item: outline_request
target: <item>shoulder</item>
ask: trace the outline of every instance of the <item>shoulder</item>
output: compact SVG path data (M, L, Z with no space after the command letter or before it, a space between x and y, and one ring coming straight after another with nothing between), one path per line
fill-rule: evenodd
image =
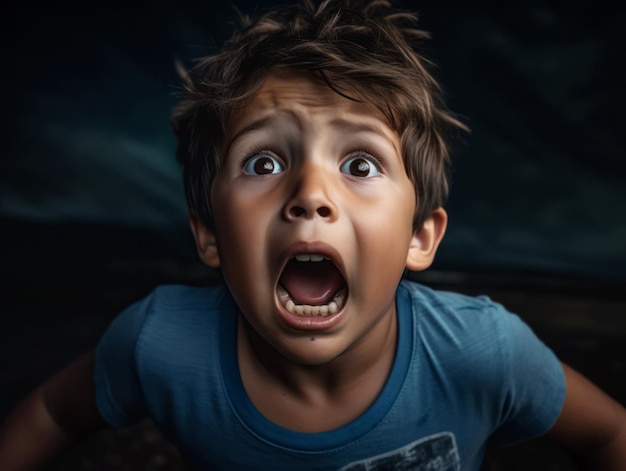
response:
M432 376L443 390L441 396L451 395L467 406L465 410L477 407L481 412L480 420L487 419L494 430L499 428L498 439L506 442L526 438L545 432L554 421L562 405L564 390L563 370L557 357L532 331L518 315L508 312L502 305L485 296L474 297L456 293L434 290L412 282L402 282L398 295L409 297L414 326L415 362L428 371L432 370Z
M130 316L139 316L149 323L175 318L178 324L196 317L206 318L208 312L219 310L223 303L228 300L228 290L223 284L203 287L170 284L157 286L145 297L125 310L131 312ZM124 311L121 316L125 315Z
M196 287L180 285L162 285L157 287L142 299L132 304L119 313L109 326L100 342L100 351L106 347L110 350L120 350L136 354L147 349L154 345L163 345L163 342L185 342L189 336L200 331L211 333L217 330L218 315L223 305L229 301L228 289L223 284L207 287Z
M152 410L152 402L162 396L163 391L168 391L172 382L179 383L179 374L192 378L197 377L199 358L213 358L202 353L217 346L220 305L228 301L228 290L222 285L203 288L178 285L164 285L156 288L142 299L125 308L107 328L97 347L95 359L95 377L98 408L107 421L116 425L125 425L143 416L147 410Z
M499 303L484 295L478 296L473 296L455 292L438 290L404 279L399 286L399 296L405 296L409 303L412 314L422 327L429 324L449 324L451 329L457 328L465 332L479 331L486 329L492 333L496 330L508 330L511 323L521 322L518 316L508 311Z
M199 308L217 306L223 299L227 292L226 286L222 284L200 287L174 284L158 285L145 299L147 305L154 309L186 309L195 307Z
M400 286L399 295L408 298L408 303L415 328L415 340L420 350L424 349L436 358L437 363L446 364L450 371L456 371L463 377L472 370L474 378L478 372L481 381L497 372L498 375L506 375L510 364L527 354L527 350L536 348L541 343L519 316L508 311L500 304L485 296L471 296L453 292L436 290L410 281L403 281Z
M159 342L168 341L173 341L185 342L200 331L208 334L216 331L221 312L230 310L231 298L225 285L221 284L207 287L197 287L182 285L162 285L157 287L141 302L137 309L141 312L140 317L144 318L140 342L146 342L152 339Z
M225 284L206 287L196 287L180 285L163 285L157 287L144 298L121 312L108 328L99 344L97 357L103 363L114 365L126 364L131 365L141 383L155 388L168 382L173 371L182 374L189 370L192 377L198 368L199 359L210 357L219 344L221 319L232 316L234 303Z

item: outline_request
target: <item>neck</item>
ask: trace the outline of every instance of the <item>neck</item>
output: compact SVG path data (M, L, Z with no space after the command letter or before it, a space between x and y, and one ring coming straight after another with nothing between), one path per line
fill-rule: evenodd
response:
M397 325L396 312L394 303L371 330L363 334L361 338L347 349L328 361L318 364L311 364L304 361L296 361L288 357L263 338L247 321L243 315L239 315L238 330L238 347L239 365L244 385L251 385L254 389L255 380L271 384L304 401L317 402L350 395L356 390L363 394L373 396L372 401L383 388L394 362L397 339ZM311 342L311 348L324 348L325 339L321 336L312 340L308 338L302 341Z
M311 364L304 361L294 361L270 344L240 315L238 326L238 360L240 373L245 390L257 410L269 420L284 427L301 432L322 432L340 427L358 418L372 405L384 387L394 362L397 338L397 326L395 305L376 323L376 325L357 342L336 357L318 364ZM320 337L314 341L321 344L325 340Z

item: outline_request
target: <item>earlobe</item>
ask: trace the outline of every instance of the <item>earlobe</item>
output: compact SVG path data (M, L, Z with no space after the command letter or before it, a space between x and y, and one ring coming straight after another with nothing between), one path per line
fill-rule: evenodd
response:
M190 213L189 218L190 227L194 236L199 257L208 267L216 268L220 266L219 256L217 248L216 238L214 232L201 222L195 213Z
M406 265L409 270L416 271L422 271L429 267L433 261L438 247L444 235L448 219L446 211L442 208L438 208L430 214L421 227L413 235L407 257L407 261Z

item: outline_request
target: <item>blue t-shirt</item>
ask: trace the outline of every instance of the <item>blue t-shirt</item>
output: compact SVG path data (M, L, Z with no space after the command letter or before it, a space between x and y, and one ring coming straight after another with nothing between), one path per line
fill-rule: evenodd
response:
M105 419L114 426L127 425L149 414L166 436L178 445L183 456L199 469L347 470L430 469L439 471L479 469L487 441L512 442L541 435L550 428L560 413L565 393L564 373L557 358L518 317L485 297L474 297L434 290L409 281L401 281L396 294L399 333L396 356L390 376L375 402L359 418L337 429L320 433L299 433L274 424L259 413L246 394L239 375L236 350L237 307L225 285L202 288L164 285L120 314L110 326L97 348L95 377L98 408Z

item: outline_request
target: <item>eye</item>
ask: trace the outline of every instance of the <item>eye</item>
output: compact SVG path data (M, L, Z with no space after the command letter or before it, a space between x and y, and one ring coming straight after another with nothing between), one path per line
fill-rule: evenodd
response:
M278 159L269 154L260 152L255 154L246 161L243 169L244 173L251 175L262 175L277 174L283 172L283 167Z
M355 156L350 158L342 164L340 168L341 172L353 176L363 178L370 178L379 175L379 171L377 159L367 152L360 152Z

